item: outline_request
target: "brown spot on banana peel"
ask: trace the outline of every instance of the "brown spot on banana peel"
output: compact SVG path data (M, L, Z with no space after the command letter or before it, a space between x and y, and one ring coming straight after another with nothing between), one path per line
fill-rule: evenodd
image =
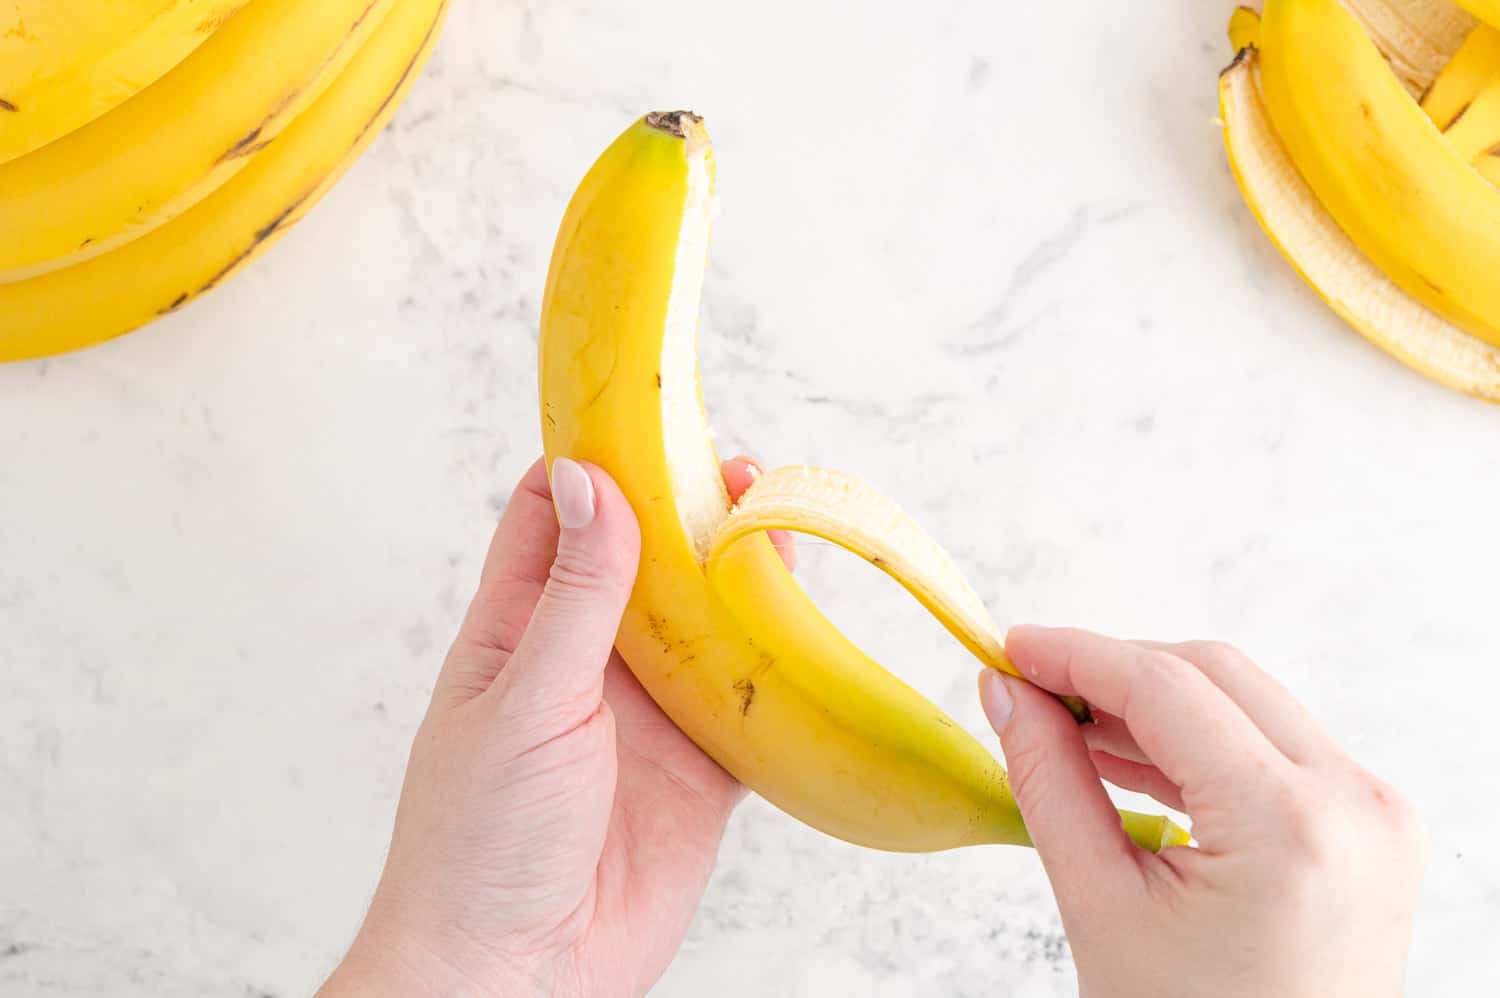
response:
M232 159L249 155L253 152L264 148L267 142L257 142L267 123L263 122L244 136L220 157L217 163L221 164Z
M1230 64L1220 71L1220 78L1239 68L1245 63L1254 59L1258 53L1257 45L1252 44L1244 47L1239 50Z
M191 297L190 293L185 292L180 294L167 306L159 310L157 316L164 316L173 313L185 304Z
M195 292L201 294L211 290L248 260L264 242L280 230L289 226L292 214L316 193L315 189L306 192L300 196L267 224L257 231L253 236L250 245L216 273Z
M19 112L18 106L6 99L0 98L0 110L14 113Z
M271 141L258 142L259 137L268 125L276 120L288 106L301 95L305 87L299 87L284 95L255 128L237 141L216 162L216 166L230 160L247 156L265 147ZM326 68L336 60L344 48L344 44L359 28L380 0L370 0L346 32L345 40L333 47L330 54L310 77L309 82L319 80ZM431 28L418 51L419 56L425 48L426 42L431 36ZM406 73L402 74L402 82L406 77Z
M1445 132L1455 127L1465 116L1470 111L1474 104L1473 99L1471 101L1463 105L1453 117L1443 128Z
M738 710L741 716L747 716L750 710L756 694L756 688L753 680L746 678L735 682L732 687L738 696L739 702Z

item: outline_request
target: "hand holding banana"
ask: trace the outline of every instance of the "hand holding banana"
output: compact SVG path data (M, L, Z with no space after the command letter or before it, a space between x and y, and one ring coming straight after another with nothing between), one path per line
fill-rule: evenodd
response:
M443 669L413 749L386 869L362 930L321 996L445 994L607 997L644 995L675 953L709 876L721 834L743 789L665 717L611 646L635 581L644 533L616 483L600 469L562 459L549 477L538 463L516 489L492 543L475 597ZM1345 756L1291 697L1242 655L1221 645L1120 642L1081 631L1013 630L1006 646L1029 683L984 670L980 696L1011 762L1014 793L1056 892L1084 995L1168 998L1396 998L1401 992L1408 929L1420 872L1421 833L1408 805ZM1128 840L1100 782L1100 776L1192 813L1201 848L1149 853ZM1088 699L1100 723L1083 727L1044 690ZM756 477L738 460L723 468L730 494L738 498Z

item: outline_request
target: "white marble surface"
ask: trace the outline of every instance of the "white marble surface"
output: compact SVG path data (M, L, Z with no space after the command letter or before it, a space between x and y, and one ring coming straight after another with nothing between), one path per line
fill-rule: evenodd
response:
M295 996L311 991L353 931L381 859L409 740L503 497L540 448L534 405L534 329L547 256L566 197L591 158L639 111L689 105L708 115L719 148L722 205L703 324L705 390L724 448L859 471L886 486L954 550L1002 621L1070 622L1133 635L1225 637L1256 653L1363 759L1420 803L1434 836L1414 954L1411 995L1496 994L1500 883L1494 704L1499 698L1500 413L1412 376L1337 322L1282 264L1240 203L1217 142L1214 88L1230 1L1170 0L1157 6L776 0L759 4L458 0L438 57L395 124L329 199L267 258L212 296L146 331L79 356L0 369L0 995ZM1070 995L1075 981L1052 901L1033 853L1003 847L912 858L861 851L819 836L753 800L736 817L692 937L656 995ZM976 730L972 664L906 601L857 565L814 548L806 578L837 619Z

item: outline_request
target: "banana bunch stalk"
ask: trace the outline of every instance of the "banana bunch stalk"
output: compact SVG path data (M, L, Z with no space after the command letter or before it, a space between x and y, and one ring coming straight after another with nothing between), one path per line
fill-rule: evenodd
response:
M1366 337L1410 366L1457 390L1500 403L1500 0L1357 0L1266 0L1261 14L1242 7L1231 19L1230 37L1238 55L1220 78L1221 115L1229 159L1246 200L1280 251L1332 307Z
M444 0L121 0L19 0L0 9L0 362L72 351L123 334L192 300L249 262L311 208L386 124L433 49L445 12Z
M782 809L818 829L858 844L894 851L929 851L973 844L1030 842L1002 768L978 742L932 703L865 655L826 619L784 566L764 532L793 529L839 544L896 579L982 663L1014 674L997 626L949 557L892 502L849 475L808 468L784 468L760 477L732 510L702 406L697 364L697 319L715 203L714 155L701 119L687 111L649 114L619 136L582 181L560 226L544 297L539 343L541 425L548 460L562 456L596 463L613 475L640 519L642 551L637 580L616 644L642 685L681 728L728 771ZM1162 816L1126 813L1121 823L1137 843L1152 850L1188 842L1186 832Z

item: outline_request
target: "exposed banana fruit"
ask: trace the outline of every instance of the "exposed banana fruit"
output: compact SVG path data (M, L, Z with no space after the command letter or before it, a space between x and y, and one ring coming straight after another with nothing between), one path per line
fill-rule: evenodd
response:
M1500 402L1500 349L1463 332L1406 294L1363 255L1319 202L1282 147L1261 98L1257 76L1259 53L1248 46L1220 78L1221 115L1229 158L1243 194L1267 234L1309 284L1346 320L1373 342L1412 367L1457 390L1494 402Z
M139 238L202 200L245 167L249 156L268 145L327 88L388 14L395 0L253 0L161 80L107 114L28 155L0 166L0 284L24 279L76 264Z
M763 532L773 526L812 532L846 546L897 578L988 666L1010 670L994 624L947 557L893 504L845 476L805 469L775 471L754 484L733 514L702 408L696 362L696 326L714 202L714 156L700 118L685 112L649 114L609 147L582 182L560 227L542 309L539 368L542 427L547 455L593 461L612 473L641 520L642 556L637 582L619 633L618 648L644 686L675 722L728 771L784 810L826 833L863 845L898 851L929 851L977 843L1029 842L1001 767L973 738L900 680L866 657L826 620L788 572ZM1187 842L1186 834L1162 816L1123 815L1132 839L1150 849Z
M306 213L378 134L418 75L438 36L447 0L401 0L321 97L292 123L272 145L251 157L246 167L219 190L170 223L110 253L69 268L0 287L0 361L28 359L78 349L121 334L177 308L212 287L257 256Z
M0 164L28 153L92 121L155 82L202 43L247 0L29 0L16 0L0 6Z

